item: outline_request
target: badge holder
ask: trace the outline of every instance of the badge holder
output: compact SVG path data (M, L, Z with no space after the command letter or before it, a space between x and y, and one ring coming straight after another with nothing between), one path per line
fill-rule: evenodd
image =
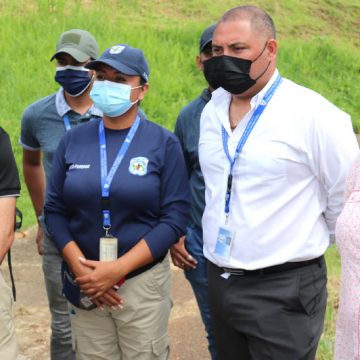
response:
M99 238L99 261L113 261L117 260L118 256L118 239L109 233L111 226L110 217L109 202L109 198L104 198L103 196L102 200L103 212L103 228L105 231L105 236ZM121 278L113 287L116 292L125 281L125 278Z
M114 237L108 233L108 229L106 232L105 236L100 238L99 243L100 247L99 252L99 260L102 261L115 261L118 257L118 239Z
M215 254L221 257L226 260L229 260L231 252L231 248L235 237L235 231L231 230L228 226L229 217L230 209L230 201L232 185L232 179L233 177L231 171L228 176L227 183L227 187L225 201L225 226L220 227L219 230L215 247Z
M99 261L115 261L118 257L118 239L112 236L109 232L111 227L110 214L110 202L108 196L104 197L104 195L101 200L102 204L103 214L103 228L105 231L105 236L99 238Z
M231 248L234 241L235 235L235 231L232 230L227 227L224 226L219 228L219 230L215 247L215 254L221 257L226 260L229 260L231 252Z

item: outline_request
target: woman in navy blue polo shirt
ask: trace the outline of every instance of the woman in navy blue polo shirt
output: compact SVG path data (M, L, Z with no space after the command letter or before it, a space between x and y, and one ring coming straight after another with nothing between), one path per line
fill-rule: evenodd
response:
M143 100L148 89L149 68L142 51L127 45L116 45L104 52L99 60L90 62L87 67L95 72L95 81L90 94L96 107L104 113L103 120L95 120L69 131L62 140L55 155L51 180L49 185L45 209L47 226L64 258L63 271L64 293L70 303L70 312L78 359L128 359L137 357L143 359L166 359L168 355L167 325L171 307L170 292L170 273L167 252L169 248L184 233L188 222L189 200L188 179L181 149L176 137L161 127L138 116L139 101Z

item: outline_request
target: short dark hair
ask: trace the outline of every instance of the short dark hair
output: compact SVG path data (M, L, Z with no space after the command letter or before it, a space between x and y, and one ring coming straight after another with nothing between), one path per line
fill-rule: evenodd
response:
M203 48L201 52L202 53L207 54L205 53L212 52L212 43L211 41L207 43Z
M272 19L269 14L260 8L253 6L238 6L227 11L222 17L219 22L223 22L244 19L249 20L252 28L254 30L259 34L263 34L270 38L276 38L276 32L275 25Z
M147 82L141 75L140 78L140 85L142 86L146 84L147 84Z

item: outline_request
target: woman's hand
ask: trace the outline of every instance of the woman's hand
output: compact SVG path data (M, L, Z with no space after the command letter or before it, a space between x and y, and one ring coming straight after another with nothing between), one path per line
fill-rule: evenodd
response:
M82 252L74 240L71 240L63 249L62 254L65 260L68 264L71 270L77 279L86 279L92 275L95 270L95 267L88 264L93 262L90 261L86 261ZM117 307L121 308L123 305L123 301L120 295L110 285L107 291L103 291L101 295L96 298L92 294L85 291L80 287L83 292L90 297L94 304L101 309L103 309L103 305L107 305L113 308ZM79 260L80 258L84 260L84 263Z
M115 289L110 289L106 292L101 296L100 296L96 299L91 298L92 301L102 310L103 310L103 305L106 305L114 309L117 308L123 309L124 301L116 291Z
M82 265L92 270L92 271L82 276L77 277L76 280L82 291L89 296L94 300L105 295L107 299L109 295L112 299L116 294L120 301L121 298L120 295L116 293L116 292L113 288L119 281L123 276L118 270L118 264L114 261L99 261L87 260L79 256L79 260Z
M119 294L113 289L110 289L102 295L97 298L94 298L89 294L82 290L87 295L91 298L92 302L98 307L103 310L105 304L106 305L112 307L113 309L117 307L122 308L124 303L123 300ZM87 266L84 264L80 264L79 263L80 267L77 267L77 272L76 276L82 278L90 275L93 271L92 267Z

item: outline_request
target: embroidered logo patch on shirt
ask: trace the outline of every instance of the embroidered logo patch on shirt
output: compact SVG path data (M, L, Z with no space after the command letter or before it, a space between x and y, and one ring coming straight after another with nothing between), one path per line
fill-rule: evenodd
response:
M80 170L88 169L90 168L90 164L74 164L70 165L69 169L70 171L73 170L77 169Z
M142 176L146 175L147 171L148 159L144 157L135 157L137 158L133 158L130 160L129 171L130 173L135 175Z

